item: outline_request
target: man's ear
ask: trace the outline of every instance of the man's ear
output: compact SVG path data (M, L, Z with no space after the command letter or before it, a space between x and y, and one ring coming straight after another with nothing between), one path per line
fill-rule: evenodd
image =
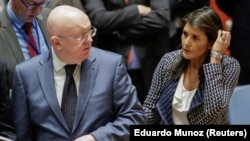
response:
M59 38L56 36L51 36L50 39L52 45L55 49L60 50L61 48L61 44Z

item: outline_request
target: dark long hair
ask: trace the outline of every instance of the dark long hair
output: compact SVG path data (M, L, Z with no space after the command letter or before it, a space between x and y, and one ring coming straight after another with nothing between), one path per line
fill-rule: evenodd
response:
M190 13L185 16L184 16L183 20L185 24L187 23L194 27L203 31L207 37L208 41L209 42L213 45L216 40L218 32L219 29L223 29L223 26L220 18L218 15L212 8L205 6ZM176 64L178 65L173 66L172 71L173 69L174 77L175 79L179 78L183 72L186 68L189 62L190 61L182 57L179 63ZM201 67L199 71L200 81L203 81L204 79L203 67ZM210 52L206 55L206 60L205 58L204 64L210 62Z

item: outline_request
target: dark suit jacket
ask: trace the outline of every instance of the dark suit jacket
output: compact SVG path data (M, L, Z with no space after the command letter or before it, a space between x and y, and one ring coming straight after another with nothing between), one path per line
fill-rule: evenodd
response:
M85 10L89 16L91 20L93 26L97 27L98 31L94 39L93 45L98 47L120 53L126 58L127 58L129 48L133 44L141 60L142 66L142 71L145 84L148 90L152 78L153 72L157 64L164 53L170 51L169 38L169 34L168 30L170 18L170 4L168 0L129 0L127 6L123 0L82 0ZM151 13L143 17L140 16L136 6L136 4L140 4L148 6L152 8ZM114 34L115 31L119 34Z
M7 66L5 62L0 61L0 136L3 136L11 139L15 139L15 133L14 135L15 130L13 126L11 113L10 106L10 100L9 89L7 83Z
M17 64L25 60L15 32L11 22L8 13L7 15L7 11L6 6L0 13L0 23L2 24L2 28L0 30L0 59L6 61L8 70L8 83L10 87L12 84L12 82L13 72L16 65ZM44 35L46 42L50 48L50 46L51 46L46 28L46 24L48 15L50 11L48 8L44 8L40 15L37 18L38 22L42 32Z
M73 6L79 8L79 9L84 11L83 7L80 0L50 0L50 2L48 6L46 6L52 9L56 7L56 6L63 5L68 5Z
M106 52L96 48L92 48L89 58L82 62L81 68L80 85L75 119L72 134L68 129L57 100L54 82L52 59L50 52L42 54L20 64L16 68L13 84L12 99L14 122L16 129L17 139L21 141L70 141L83 135L91 133L99 141L129 141L129 125L142 124L146 124L146 119L141 105L137 98L135 87L131 85L131 80L127 72L121 56L110 52Z

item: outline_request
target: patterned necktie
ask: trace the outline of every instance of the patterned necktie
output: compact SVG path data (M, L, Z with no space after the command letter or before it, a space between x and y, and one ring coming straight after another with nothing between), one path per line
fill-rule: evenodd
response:
M32 32L32 23L25 23L24 28L26 34L27 40L27 49L28 47L30 57L33 57L37 55L36 50L37 50L37 46L36 42L33 37Z
M70 130L70 131L72 130L75 114L76 107L77 101L77 94L75 82L73 77L73 73L75 69L76 65L66 65L65 67L66 75L66 79L64 85L62 101L61 109L64 117L67 123Z

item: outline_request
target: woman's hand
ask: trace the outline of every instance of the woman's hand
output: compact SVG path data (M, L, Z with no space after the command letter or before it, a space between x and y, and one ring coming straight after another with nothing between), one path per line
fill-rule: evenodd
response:
M217 39L216 40L212 48L211 52L216 52L220 54L224 54L225 52L228 48L230 44L231 36L230 32L228 31L219 30L218 33Z

